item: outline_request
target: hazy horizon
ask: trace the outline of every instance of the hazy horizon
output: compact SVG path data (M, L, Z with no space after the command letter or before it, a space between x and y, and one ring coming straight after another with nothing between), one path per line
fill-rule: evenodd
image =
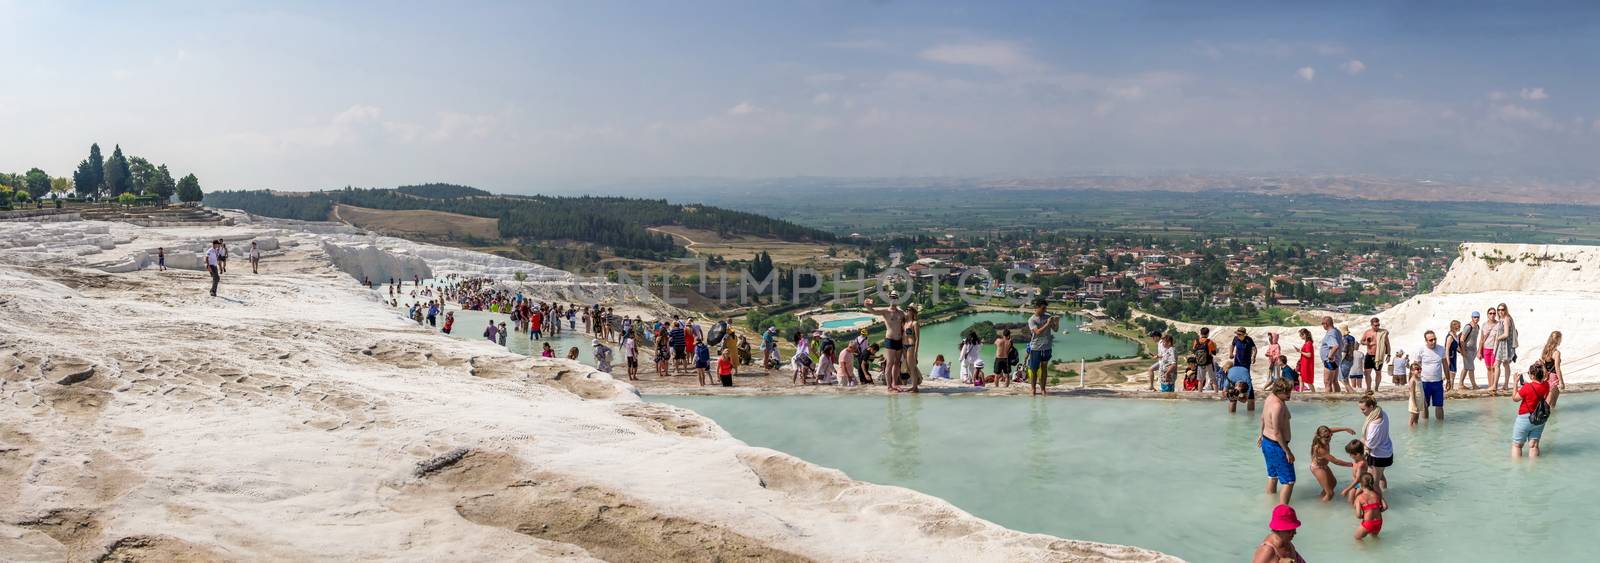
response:
M747 183L796 178L1043 178L1089 175L1327 175L1520 179L1582 186L1600 176L1600 104L1593 70L1600 67L1600 6L1582 2L1343 3L1325 6L1262 2L1077 2L1073 3L827 2L790 5L729 2L512 4L164 2L134 5L0 0L0 19L13 24L0 42L0 63L13 82L0 96L0 170L19 172L35 166L68 177L92 141L197 174L208 189L316 189L347 185L383 187L443 180L513 194L705 179Z

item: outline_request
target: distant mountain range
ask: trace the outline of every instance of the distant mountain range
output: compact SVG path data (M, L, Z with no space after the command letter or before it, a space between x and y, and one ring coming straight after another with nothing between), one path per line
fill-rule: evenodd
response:
M1377 200L1442 201L1482 201L1516 203L1574 203L1600 205L1600 182L1562 182L1501 178L1424 177L1408 178L1362 175L1278 175L1174 174L1166 175L1087 175L1040 177L802 177L743 179L717 178L682 178L642 179L592 185L590 191L625 195L668 194L677 197L705 197L723 194L757 195L765 192L803 190L906 189L926 188L950 190L974 189L1073 190L1269 193L1283 195L1310 195Z

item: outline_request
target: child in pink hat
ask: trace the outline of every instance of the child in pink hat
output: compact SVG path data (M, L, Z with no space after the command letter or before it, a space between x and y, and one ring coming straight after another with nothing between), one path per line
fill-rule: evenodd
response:
M1287 561L1298 563L1305 563L1292 542L1297 530L1301 525L1293 508L1286 504L1279 504L1273 510L1269 526L1271 531L1254 553L1252 563L1277 563Z

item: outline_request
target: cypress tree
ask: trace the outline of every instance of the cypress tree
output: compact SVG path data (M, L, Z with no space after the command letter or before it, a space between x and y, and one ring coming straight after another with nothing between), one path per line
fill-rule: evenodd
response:
M123 193L133 191L133 179L128 160L120 149L120 145L116 145L113 154L104 164L104 181L112 198Z

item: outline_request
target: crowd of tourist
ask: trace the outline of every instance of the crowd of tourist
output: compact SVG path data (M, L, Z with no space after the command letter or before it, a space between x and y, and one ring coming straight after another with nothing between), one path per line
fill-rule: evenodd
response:
M1542 435L1564 385L1560 331L1550 333L1538 357L1527 363L1517 357L1519 330L1508 306L1500 304L1451 323L1444 332L1426 331L1414 350L1396 346L1379 318L1371 318L1360 335L1324 316L1320 340L1308 329L1297 330L1298 343L1285 345L1277 333L1268 333L1264 349L1241 327L1223 344L1204 328L1180 362L1172 333L1157 336L1155 362L1146 375L1148 389L1172 392L1182 391L1221 394L1235 413L1240 402L1254 412L1257 394L1250 369L1262 355L1268 367L1257 442L1266 466L1268 493L1277 497L1266 538L1255 551L1255 561L1301 560L1292 540L1301 524L1291 503L1296 480L1289 401L1291 393L1351 393L1363 421L1359 428L1317 426L1307 451L1321 502L1337 499L1349 505L1358 523L1352 535L1358 540L1381 535L1388 504L1386 470L1396 462L1389 415L1376 400L1387 374L1392 385L1404 390L1410 426L1429 419L1444 422L1446 391L1480 389L1475 372L1481 361L1489 395L1506 395L1519 404L1511 438L1511 456L1540 456ZM490 279L446 276L427 285L415 277L408 292L404 280L389 279L389 303L398 308L401 298L410 297L406 317L422 324L452 333L455 313L443 311L450 302L465 310L506 313L507 321L489 320L482 336L502 346L512 337L542 342L541 357L557 356L549 341L580 330L591 337L591 358L600 371L612 372L614 356L621 354L628 379L639 380L640 354L651 352L656 377L695 376L700 385L733 386L733 375L755 362L750 339L724 320L705 325L695 319L675 316L652 320L619 314L611 307L545 302L498 286ZM841 345L820 330L787 335L794 351L786 359L779 353L779 331L773 327L757 336L761 374L789 367L793 384L855 386L881 383L891 392L917 392L921 389L919 309L899 306L897 294L883 307L866 306L885 323L883 340L873 343L866 328ZM1041 299L1019 339L1008 329L997 333L991 375L985 375L980 338L969 331L956 351L961 381L979 386L1028 381L1033 395L1045 392L1054 336L1061 331L1059 317L1050 314ZM941 353L934 360L930 378L952 379L952 366ZM1331 465L1350 469L1349 481L1342 489ZM1343 432L1354 437L1337 449L1333 437ZM564 357L579 360L580 350L573 346Z
M1466 323L1453 319L1442 336L1433 330L1424 331L1421 342L1411 353L1392 346L1389 333L1378 318L1370 319L1368 328L1357 338L1347 325L1336 327L1331 317L1322 318L1323 336L1315 353L1322 366L1325 393L1362 393L1356 403L1364 420L1360 429L1318 426L1310 444L1311 472L1321 489L1319 500L1326 502L1338 498L1350 505L1358 524L1352 536L1358 540L1381 535L1385 514L1391 508L1384 492L1390 487L1384 471L1396 462L1388 415L1375 398L1387 373L1392 384L1404 388L1410 426L1431 418L1443 423L1446 392L1453 389L1477 390L1476 363L1482 361L1490 396L1508 395L1518 406L1510 440L1510 457L1539 456L1541 437L1565 383L1560 349L1562 334L1556 330L1548 336L1537 357L1525 362L1517 356L1519 332L1510 309L1503 302L1482 313L1472 311ZM1286 361L1271 364L1285 368L1270 370L1258 444L1267 469L1267 492L1279 496L1269 524L1270 534L1256 550L1253 561L1301 560L1292 541L1300 525L1291 501L1295 477L1287 399L1292 391L1315 391L1311 332L1302 328L1297 369L1288 369ZM1242 328L1234 335L1232 361L1237 365L1252 348ZM1342 459L1332 450L1332 437L1340 432L1356 435L1342 448L1349 460ZM1351 482L1341 490L1329 464L1351 468ZM1195 356L1210 357L1199 349L1213 346L1202 332Z

